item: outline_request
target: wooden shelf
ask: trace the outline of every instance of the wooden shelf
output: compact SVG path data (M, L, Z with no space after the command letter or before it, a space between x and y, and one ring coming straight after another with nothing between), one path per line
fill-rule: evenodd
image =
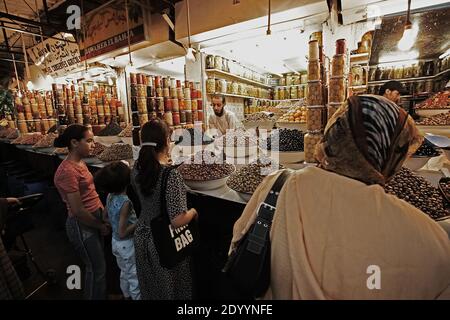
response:
M264 100L273 101L272 99L266 98L260 98L248 96L239 95L224 93L207 93L207 95L220 95L224 96L240 98L249 99Z
M369 81L369 84L380 84L388 82L393 80L401 82L408 82L415 81L430 80L436 78L450 71L450 69L447 69L435 75L431 76L417 77L413 78L395 79L383 80L373 81Z
M369 53L361 53L359 54L350 54L350 59L353 59L365 57L369 57Z
M393 79L383 80L373 81L369 81L369 85L372 84L383 84L389 81L393 81L406 82L416 81L429 80L435 78L435 76L427 76L425 77L408 78L402 79Z
M367 85L360 85L358 86L350 86L349 88L356 90L361 89L367 89Z
M241 82L261 87L267 89L271 89L272 87L266 84L260 83L260 82L249 79L233 74L217 69L207 69L205 70L207 73L220 75L235 79Z
M305 84L292 85L280 86L278 85L274 87L276 88L282 88L297 87L302 87L307 86L306 82Z

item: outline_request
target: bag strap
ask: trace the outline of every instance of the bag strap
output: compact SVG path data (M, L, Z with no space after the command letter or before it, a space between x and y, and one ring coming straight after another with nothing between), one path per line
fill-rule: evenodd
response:
M260 205L258 209L257 217L253 227L250 232L248 236L248 243L246 249L251 252L260 255L264 247L269 239L269 235L274 213L275 213L278 197L281 190L290 173L288 170L284 170L278 177L265 199Z
M163 216L167 216L168 219L169 217L167 211L166 196L165 198L167 187L167 186L169 175L171 171L171 170L175 168L171 166L167 168L163 167L162 170L163 170L161 180L160 200L161 210L161 215Z

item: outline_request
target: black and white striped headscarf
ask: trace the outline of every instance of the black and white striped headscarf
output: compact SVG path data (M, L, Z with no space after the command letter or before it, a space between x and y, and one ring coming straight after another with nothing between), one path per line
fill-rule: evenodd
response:
M388 158L388 154L392 141L399 116L399 107L394 103L384 97L372 95L362 95L359 98L362 115L363 123L366 133L367 151L372 161L371 161L377 170L381 170L384 166L385 162Z

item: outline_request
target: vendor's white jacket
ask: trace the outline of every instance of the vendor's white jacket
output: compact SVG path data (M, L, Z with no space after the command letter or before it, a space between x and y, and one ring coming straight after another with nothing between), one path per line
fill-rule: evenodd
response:
M235 129L240 128L243 126L242 125L233 112L232 112L225 110L222 116L220 117L216 116L214 113L209 116L209 128L211 132L215 130L217 130L218 135L222 135L226 134L226 131L230 129Z

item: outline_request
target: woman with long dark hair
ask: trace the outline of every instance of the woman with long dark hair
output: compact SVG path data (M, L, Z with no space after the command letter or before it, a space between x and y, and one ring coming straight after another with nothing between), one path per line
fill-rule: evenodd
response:
M54 182L68 210L68 217L66 223L66 230L68 238L82 259L85 265L85 281L84 294L86 299L106 299L106 270L104 256L102 235L106 235L109 231L109 225L102 220L102 214L103 206L96 191L93 177L82 159L88 156L94 146L93 134L88 127L77 124L72 124L54 141L54 147L65 147L69 148L69 154L62 162L55 173Z
M164 121L158 120L152 120L143 126L141 132L141 140L142 144L138 159L132 172L132 184L139 197L141 204L141 212L135 233L135 248L137 272L142 300L165 300L192 299L192 279L190 267L190 259L187 258L172 269L168 269L160 265L158 254L156 250L151 229L151 220L159 215L161 211L161 193L165 193L168 215L174 228L180 227L188 223L198 215L195 209L188 210L187 205L186 191L182 177L177 170L171 170L167 179L167 189L162 191L162 181L163 171L168 169L169 129Z

